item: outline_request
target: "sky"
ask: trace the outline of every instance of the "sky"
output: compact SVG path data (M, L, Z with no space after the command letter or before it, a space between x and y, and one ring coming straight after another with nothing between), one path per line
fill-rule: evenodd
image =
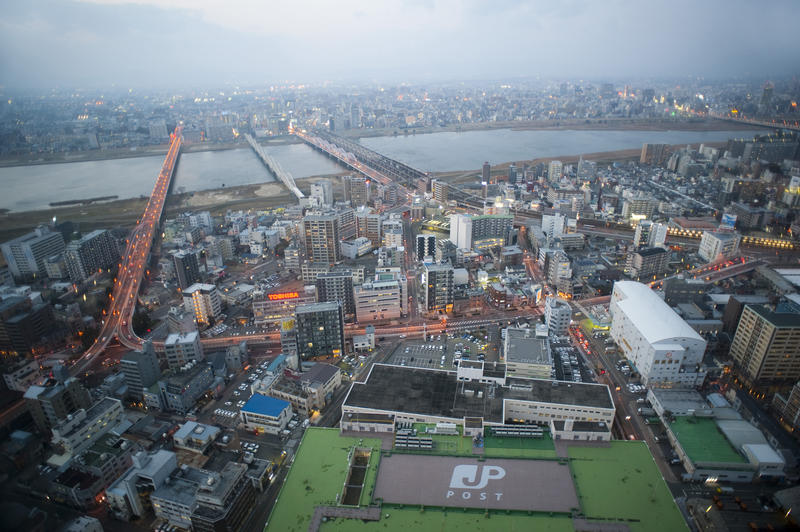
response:
M487 0L134 0L6 0L0 12L0 85L11 88L87 87L117 86L146 87L220 86L231 84L316 83L327 80L345 82L406 82L544 77L567 79L680 78L686 76L720 78L733 76L782 77L797 74L800 58L795 26L800 14L800 2L793 0L556 0L541 1Z

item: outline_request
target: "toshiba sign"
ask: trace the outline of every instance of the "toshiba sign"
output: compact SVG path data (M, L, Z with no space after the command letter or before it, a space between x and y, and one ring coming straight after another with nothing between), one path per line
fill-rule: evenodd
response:
M284 293L278 293L268 294L268 299L274 301L279 300L294 299L299 298L298 292L286 292Z

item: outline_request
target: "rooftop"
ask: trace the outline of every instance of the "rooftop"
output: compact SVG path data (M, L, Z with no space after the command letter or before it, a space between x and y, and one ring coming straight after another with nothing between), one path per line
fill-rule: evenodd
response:
M331 311L339 309L342 305L337 301L331 301L333 302L312 303L310 304L298 305L295 310L296 314L307 313L311 313Z
M506 329L505 356L507 363L539 364L552 365L552 359L551 354L548 348L548 341L546 337L542 338L536 336L536 331L532 328L520 328L510 327Z
M783 328L800 328L800 314L789 312L775 312L763 305L747 305L747 308L751 309L756 314L776 327Z
M181 343L192 343L197 340L198 332L194 331L187 333L174 333L169 335L165 341L165 345L175 345Z
M677 417L669 427L690 459L695 463L709 462L746 463L744 457L739 454L719 429L714 419L688 416L686 417Z
M653 291L647 285L632 281L617 281L614 285L614 293L620 293L623 297L615 303L620 308L649 343L653 344L676 338L685 338L703 342L702 337L693 329ZM612 295L612 307L615 302Z
M613 409L613 403L607 385L572 383L533 379L507 378L508 387L495 387L493 393L489 393L490 385L479 382L459 382L454 372L377 364L372 367L365 383L354 382L345 401L346 405L388 412L405 412L459 419L466 417L482 417L488 422L503 423L503 402L505 398L511 399L569 405L577 405Z
M288 407L290 407L290 403L284 400L275 398L257 393L253 395L241 409L242 412L245 412L272 417L277 417Z

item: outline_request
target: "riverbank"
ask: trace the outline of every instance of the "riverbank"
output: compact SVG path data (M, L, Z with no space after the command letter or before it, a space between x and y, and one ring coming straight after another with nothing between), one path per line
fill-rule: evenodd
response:
M766 133L772 129L713 118L671 119L654 120L644 119L611 118L607 119L542 120L534 121L507 121L487 122L451 125L443 127L425 127L405 129L393 128L348 130L337 134L352 138L417 135L447 132L461 132L506 129L521 131L544 130L574 130L639 131L729 131L763 129Z
M38 154L30 154L4 157L0 158L0 167L30 166L78 162L83 162L158 156L163 158L167 153L168 144L126 149L94 150L79 152L74 152ZM229 143L208 143L184 144L181 149L183 153L222 151L238 149L251 149L244 139ZM288 135L259 141L264 146L296 144L303 142L296 137Z
M565 164L577 164L581 157L585 160L593 161L600 165L605 165L616 162L639 161L641 154L641 148L630 149L574 155L565 155L527 160L513 161L492 165L492 175L505 175L511 163L520 168L525 164L532 166L542 163L548 163L554 160L559 160ZM481 173L481 168L471 170L464 170L432 173L432 176L452 184L457 184L475 181L476 177ZM715 148L725 147L726 142L708 142L701 144ZM672 149L686 148L686 144L671 145ZM689 144L692 148L697 149L701 143Z
M144 211L148 197L125 199L87 205L72 205L64 207L20 212L0 212L0 243L21 235L41 224L50 223L54 217L61 221L70 220L84 233L96 229L107 229L117 227L131 228ZM265 209L297 204L297 200L284 186L275 182L261 183L182 193L172 193L168 195L165 208L167 218L173 217L188 210L208 210L214 215L223 214L230 209ZM337 200L341 198L341 177L344 173L338 174L314 176L297 180L298 186L308 195L311 184L324 179L334 179Z

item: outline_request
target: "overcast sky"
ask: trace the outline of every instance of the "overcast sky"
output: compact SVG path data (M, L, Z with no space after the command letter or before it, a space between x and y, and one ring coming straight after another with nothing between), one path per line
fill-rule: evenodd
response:
M323 80L395 82L458 79L501 79L505 77L611 78L707 76L718 77L747 74L766 78L793 75L800 69L800 54L796 26L800 12L800 0L655 0L550 0L546 1L480 0L156 0L122 1L6 0L0 14L0 84L8 87L121 86L144 87L219 86L230 83L318 82Z

